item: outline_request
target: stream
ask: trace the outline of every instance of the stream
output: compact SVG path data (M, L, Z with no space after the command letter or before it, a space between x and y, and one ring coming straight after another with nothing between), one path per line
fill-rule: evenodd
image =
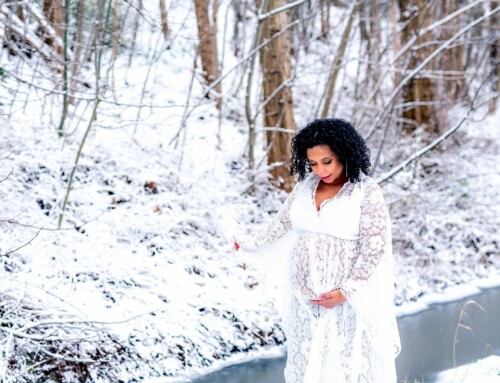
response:
M396 361L399 382L405 381L413 383L417 380L427 383L436 382L436 374L441 371L472 362L492 354L500 355L500 286L482 290L477 294L451 302L434 304L415 314L398 317L398 323L402 345L402 350ZM192 383L284 383L283 372L286 356L275 358L264 358L229 366L215 372L191 380Z

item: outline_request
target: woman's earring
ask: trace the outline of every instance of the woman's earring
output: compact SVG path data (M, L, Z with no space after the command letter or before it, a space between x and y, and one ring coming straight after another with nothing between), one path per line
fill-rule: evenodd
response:
M349 178L349 175L347 162L346 161L345 168L345 173L347 178Z

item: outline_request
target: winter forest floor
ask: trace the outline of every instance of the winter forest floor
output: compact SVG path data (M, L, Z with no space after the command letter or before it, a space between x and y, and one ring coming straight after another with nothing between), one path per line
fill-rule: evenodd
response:
M36 80L40 89L6 76L0 92L2 99L11 99L14 88L19 99L0 115L0 382L73 381L86 377L95 382L131 382L196 373L251 355L258 356L285 343L279 315L279 256L234 254L233 234L254 234L263 229L286 195L272 187L265 170L258 172L255 195L250 195L246 166L247 129L241 104L230 97L220 121L213 102L205 98L191 113L176 145L173 141L185 113L186 87L191 77L192 47L187 44L158 61L149 81L154 84L141 102L163 101L163 108L135 108L150 65L145 57L137 57L132 69L120 58L114 68L115 83L126 84L111 97L117 102L102 102L79 161L60 230L57 226L68 182L89 113L75 107L66 138L59 138L54 128L61 111L58 97L43 97L42 88L50 88L50 75ZM489 116L480 108L477 115L448 140L382 186L392 219L396 285L395 305L403 312L436 293L446 296L447 289L480 279L497 278L500 272L499 203L500 177L498 113ZM297 88L297 123L303 127L309 115L307 76ZM415 151L415 141L395 133L388 142L411 153ZM463 110L459 107L449 111L449 127ZM395 164L394 159L384 160L378 175ZM2 57L7 70L16 65ZM202 94L198 78L193 93ZM30 78L30 68L26 66L24 76Z

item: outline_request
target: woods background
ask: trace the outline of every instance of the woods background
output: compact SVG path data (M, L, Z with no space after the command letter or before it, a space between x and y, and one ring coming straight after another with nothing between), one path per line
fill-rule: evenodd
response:
M498 171L499 1L417 0L344 1L338 0L155 0L1 1L0 112L0 188L2 203L0 258L3 267L0 290L0 380L21 382L48 376L54 381L138 381L146 377L167 376L208 365L237 353L284 342L278 317L262 290L266 285L259 264L230 259L231 232L239 225L247 230L266 222L286 195L271 186L290 191L295 181L288 174L290 140L296 130L315 118L340 117L353 122L372 150L373 175L384 188L394 222L394 242L399 279L396 304L412 301L427 293L498 272ZM215 291L195 292L204 305L194 304L191 292L182 304L171 297L179 286L206 286L217 274ZM237 306L223 286L232 278L245 281L231 284L256 296L254 307ZM88 286L106 302L93 318L95 300L82 298L82 312L68 308L89 291L77 286ZM133 277L118 267L124 253L133 270L143 261L146 270ZM190 314L198 331L214 341L201 340L180 325ZM91 261L85 271L73 269L68 259ZM207 313L223 322L205 324ZM110 265L114 248L120 248L120 256ZM127 294L135 303L116 303ZM148 290L148 299L131 291ZM221 336L228 328L234 338ZM138 275L149 274L148 284ZM269 322L257 325L264 315ZM123 323L142 330L136 333Z

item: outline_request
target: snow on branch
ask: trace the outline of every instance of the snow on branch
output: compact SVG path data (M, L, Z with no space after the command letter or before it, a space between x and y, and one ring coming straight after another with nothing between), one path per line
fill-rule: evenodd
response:
M25 0L21 3L35 19L38 23L44 32L53 42L56 46L56 50L63 52L64 43L61 38L50 24L46 19L44 15L40 11L37 6L32 4L34 2L30 2Z
M394 167L388 172L377 179L377 183L381 183L385 182L404 169L411 163L425 154L440 144L444 141L454 133L462 126L464 122L468 120L470 115L474 111L478 108L475 104L475 102L481 91L483 87L486 83L489 77L486 77L478 88L475 94L471 103L471 106L461 119L451 128L444 133L432 142L426 146L416 152L411 156L402 162L398 165Z
M296 1L278 8L274 9L271 11L264 14L262 14L258 16L258 21L260 22L278 13L282 12L300 5L306 2L308 0L298 0Z
M54 50L48 50L46 44L33 32L24 28L24 23L14 14L9 11L8 7L4 5L0 7L0 25L3 25L3 29L8 28L23 39L29 45L38 52L47 63L51 65L53 70L57 71L61 71L61 68L54 64L54 59L57 64L61 64L63 60Z
M482 16L470 23L459 31L435 50L403 79L393 91L388 100L387 107L383 109L383 111L377 118L365 138L367 140L369 140L387 114L392 109L388 106L393 103L399 93L404 87L407 84L428 64L437 57L440 53L449 48L454 41L471 29L500 11L500 5L494 9L486 13Z

